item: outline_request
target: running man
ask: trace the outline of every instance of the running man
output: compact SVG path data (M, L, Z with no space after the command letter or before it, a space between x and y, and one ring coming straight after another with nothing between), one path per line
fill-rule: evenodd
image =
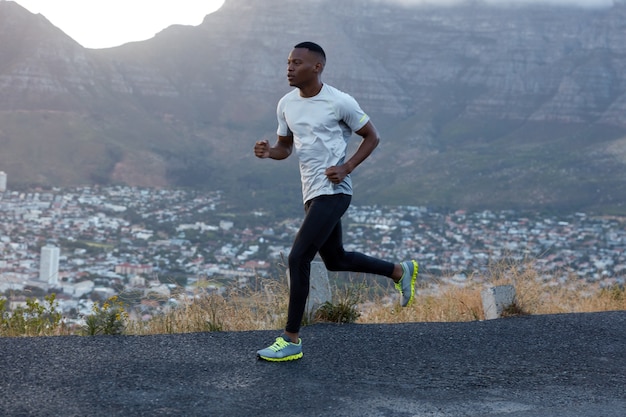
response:
M401 294L401 306L408 306L413 301L419 264L415 260L396 263L378 259L356 252L347 252L343 249L341 218L348 208L353 194L350 173L372 153L380 141L378 133L368 115L364 113L354 98L321 81L321 77L326 61L325 51L314 42L302 42L294 47L287 60L287 78L290 86L295 88L280 99L277 106L278 129L276 142L272 147L267 140L257 141L254 147L254 154L259 158L284 159L290 156L295 146L299 160L305 216L302 224L296 236L288 258L290 289L287 323L283 335L279 336L272 345L257 352L257 358L270 361L288 361L303 357L302 344L299 334L309 292L310 264L318 252L329 271L348 271L381 275L392 279ZM347 142L354 131L362 140L356 152L346 161Z

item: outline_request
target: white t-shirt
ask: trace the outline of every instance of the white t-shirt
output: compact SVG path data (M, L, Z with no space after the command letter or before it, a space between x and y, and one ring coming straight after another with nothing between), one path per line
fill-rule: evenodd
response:
M340 184L333 184L323 172L329 167L345 163L347 143L353 132L363 127L369 120L369 116L364 113L353 97L325 83L321 90L316 96L308 98L301 97L299 89L295 89L283 96L277 106L278 136L293 136L296 152L299 158L303 198L305 202L317 196L342 193L351 195L353 190L349 174Z

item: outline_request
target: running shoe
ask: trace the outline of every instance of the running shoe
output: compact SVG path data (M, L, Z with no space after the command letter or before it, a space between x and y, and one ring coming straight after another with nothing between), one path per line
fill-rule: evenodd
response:
M412 302L414 298L415 292L415 284L418 272L418 263L414 260L410 261L406 261L401 263L403 271L403 275L399 282L395 283L395 287L401 293L402 299L401 303L402 307L409 306Z
M302 349L302 342L300 338L297 343L292 343L288 336L283 335L276 338L275 342L270 346L264 349L257 351L257 359L262 359L268 361L278 362L295 360L299 359L303 356Z

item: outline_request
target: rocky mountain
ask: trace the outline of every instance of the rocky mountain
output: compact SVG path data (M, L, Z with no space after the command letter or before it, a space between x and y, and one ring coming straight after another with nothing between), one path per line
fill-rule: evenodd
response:
M294 0L228 0L220 10L207 16L199 26L171 26L149 40L101 50L85 49L40 15L33 15L13 1L0 1L0 170L7 172L12 186L122 183L153 186L187 186L225 189L245 204L298 206L299 180L295 158L285 162L255 160L251 150L255 140L275 137L275 102L288 90L285 60L292 46L303 40L313 40L325 47L328 57L324 81L352 94L372 117L383 138L380 148L355 174L356 202L422 205L475 209L506 208L553 210L587 210L626 214L626 2L616 1L612 7L587 8L570 6L499 6L475 1L440 7L385 0L312 0L304 7Z

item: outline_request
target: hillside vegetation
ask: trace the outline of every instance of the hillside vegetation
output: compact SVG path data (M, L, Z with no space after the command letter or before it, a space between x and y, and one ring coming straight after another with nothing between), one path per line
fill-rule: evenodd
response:
M304 321L305 326L319 322L395 323L416 322L464 322L484 319L481 292L486 286L512 284L516 290L516 302L503 313L503 317L536 314L555 314L626 310L626 292L623 286L603 288L595 284L588 284L573 278L567 282L556 284L545 280L531 264L514 264L500 263L491 268L489 278L474 276L464 285L419 282L415 300L411 307L401 308L391 285L370 285L356 275L351 283L334 286L333 300L324 305ZM122 334L133 335L159 334L216 331L281 330L285 323L288 299L288 288L285 277L261 281L258 288L230 288L226 294L218 295L199 288L194 298L181 300L179 305L162 314L144 318L129 313L121 298L117 296L95 306L92 314L84 318L85 324L81 327L66 327L60 314L54 312L55 296L46 297L44 304L29 299L26 307L10 313L6 311L6 300L0 300L1 325L0 336L25 336Z

